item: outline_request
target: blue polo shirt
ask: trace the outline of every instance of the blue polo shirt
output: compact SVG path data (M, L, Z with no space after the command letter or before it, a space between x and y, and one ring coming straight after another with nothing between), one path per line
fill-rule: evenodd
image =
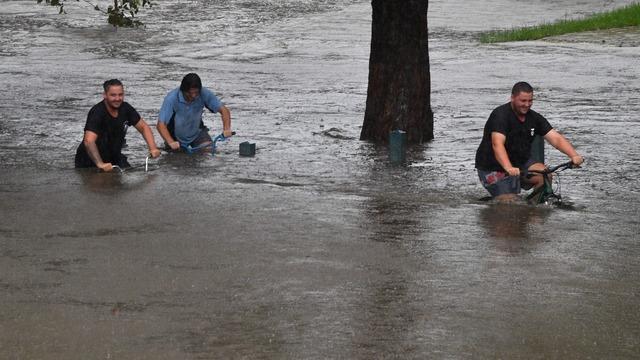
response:
M176 140L183 144L189 144L196 140L200 132L200 125L205 107L214 113L219 111L223 104L211 90L203 87L200 92L199 96L190 103L187 103L182 92L177 88L169 92L165 98L161 107L159 115L159 121L167 125L173 117L175 129L174 131Z

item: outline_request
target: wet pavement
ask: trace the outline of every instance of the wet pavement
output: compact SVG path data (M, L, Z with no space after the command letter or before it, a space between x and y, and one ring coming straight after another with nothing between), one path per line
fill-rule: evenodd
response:
M411 149L406 167L388 164L386 149L357 140L364 112L370 32L369 1L198 1L163 3L142 13L146 29L111 31L99 13L75 3L63 18L29 1L6 2L0 15L0 70L5 88L0 104L4 114L0 124L0 359L416 358L631 359L640 357L639 274L640 147L637 114L640 109L637 87L640 49L631 43L610 44L605 35L504 44L482 45L477 42L478 31L580 15L629 3L624 1L490 2L432 1L430 5L432 104L435 114L435 141ZM150 173L138 169L120 174L100 174L71 168L89 106L99 101L101 81L117 76L126 84L127 100L153 125L163 95L193 70L230 106L237 136L215 156L172 154L153 162ZM508 99L509 88L518 80L529 80L536 88L535 108L572 141L587 160L586 167L561 174L562 193L573 205L571 210L487 203L472 166L474 156L488 112ZM141 138L131 131L127 151L133 165L144 163L145 149ZM237 146L244 140L256 142L258 150L254 158L238 157ZM208 114L204 120L219 132L221 120ZM549 163L558 163L564 158L547 147Z

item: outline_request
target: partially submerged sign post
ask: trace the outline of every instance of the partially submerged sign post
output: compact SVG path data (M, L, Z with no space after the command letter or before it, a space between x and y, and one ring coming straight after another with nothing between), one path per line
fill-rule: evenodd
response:
M390 161L393 163L400 163L404 162L406 157L406 153L407 135L405 131L399 130L395 130L390 132L389 139L389 151Z

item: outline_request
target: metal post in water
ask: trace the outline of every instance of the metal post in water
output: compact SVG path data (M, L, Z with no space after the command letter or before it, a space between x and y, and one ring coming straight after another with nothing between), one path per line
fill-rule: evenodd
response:
M544 165L544 157L545 159L544 150L544 139L541 135L536 135L532 143L531 150L531 158L537 162L543 163Z
M394 163L400 163L404 162L406 157L406 153L407 135L405 131L399 130L395 130L390 132L389 141L389 151L390 161Z

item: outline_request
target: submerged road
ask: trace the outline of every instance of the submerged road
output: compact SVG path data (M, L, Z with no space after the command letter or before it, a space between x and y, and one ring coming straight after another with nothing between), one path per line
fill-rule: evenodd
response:
M562 39L497 45L478 45L477 32L496 27L547 20L614 7L627 2L522 2L498 0L477 4L460 0L430 2L432 87L436 140L410 151L408 166L388 165L386 149L357 141L365 102L370 22L369 1L310 1L285 2L271 1L189 2L163 3L143 14L147 29L111 32L98 13L78 7L62 18L27 1L8 2L0 15L0 68L5 84L0 132L0 359L102 359L333 358L538 359L633 358L640 357L639 278L640 142L637 62L640 48ZM237 136L214 157L173 154L154 162L152 170L107 174L73 170L71 162L89 107L99 100L101 81L115 76L124 81L128 100L153 124L163 95L187 72L196 71L230 106ZM570 139L588 159L584 168L561 174L563 195L573 204L573 210L485 203L472 160L490 109L506 101L514 80L529 80L536 88L535 108ZM130 133L127 151L133 164L143 163L146 149L138 135ZM238 157L237 145L246 140L257 142L258 152L254 158ZM547 147L549 163L565 160ZM204 120L219 129L219 119L208 114ZM324 135L335 127L341 138Z

